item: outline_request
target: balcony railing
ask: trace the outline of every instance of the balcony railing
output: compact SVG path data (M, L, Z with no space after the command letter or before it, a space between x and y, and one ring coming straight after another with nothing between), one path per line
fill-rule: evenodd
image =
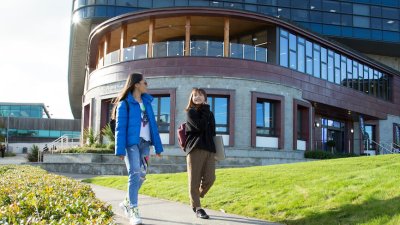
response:
M264 62L267 62L268 49L256 46L242 44L230 43L230 50L229 57L234 58L252 60ZM190 41L190 56L224 57L224 43L216 41ZM152 52L153 58L184 56L185 46L185 41L168 41L166 42L159 42L153 44ZM148 44L144 44L123 48L123 62L141 59L148 58ZM107 54L104 58L100 58L98 62L98 68L114 64L120 62L120 49Z

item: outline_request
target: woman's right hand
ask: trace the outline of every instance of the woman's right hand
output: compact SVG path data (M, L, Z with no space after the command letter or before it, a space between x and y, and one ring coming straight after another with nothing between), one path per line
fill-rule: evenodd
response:
M119 156L120 161L121 160L124 160L124 156Z

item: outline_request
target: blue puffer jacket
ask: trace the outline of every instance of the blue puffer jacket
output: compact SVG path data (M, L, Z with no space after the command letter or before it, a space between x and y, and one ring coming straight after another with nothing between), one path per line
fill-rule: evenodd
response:
M139 143L140 138L141 120L141 111L139 103L135 100L131 94L128 94L126 101L120 101L118 104L116 112L115 145L115 155L122 156L126 155L126 148ZM142 94L142 100L145 106L146 112L148 116L150 129L151 145L154 145L156 154L163 152L163 148L159 134L157 125L151 103L153 99L152 95L146 94ZM127 106L126 102L128 102L129 106L129 120L127 113Z

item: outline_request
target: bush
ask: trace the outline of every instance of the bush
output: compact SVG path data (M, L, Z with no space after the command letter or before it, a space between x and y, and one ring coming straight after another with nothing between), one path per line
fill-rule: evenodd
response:
M27 157L28 161L33 162L38 162L38 157L39 147L37 145L33 145L30 149L30 153L28 153Z
M114 150L110 150L110 149L103 147L105 148L95 148L84 146L86 147L77 147L61 150L54 151L57 153L93 153L106 154L110 154L114 153Z
M101 133L105 136L106 136L109 141L111 142L115 142L115 137L110 125L111 124L107 124L102 130Z
M352 153L336 153L334 154L327 151L318 150L314 151L305 151L304 156L305 158L318 159L326 159L341 158L350 157L354 157L359 156Z
M5 157L12 157L16 156L16 154L12 152L6 151L5 153Z
M87 146L92 146L98 142L99 140L99 135L94 133L93 129L89 128L90 129L84 129L83 134L83 138Z
M50 174L43 170L32 166L19 166L11 165L9 166L0 166L0 174L1 178L0 183L0 220L0 224L98 224L113 224L112 218L113 214L111 207L96 199L93 192L89 186L74 180L61 176Z

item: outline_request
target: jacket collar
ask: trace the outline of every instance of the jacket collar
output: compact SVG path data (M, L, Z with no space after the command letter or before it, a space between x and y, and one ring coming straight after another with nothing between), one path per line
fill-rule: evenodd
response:
M145 93L141 95L142 99L142 101L150 104L153 100L153 97L149 94ZM134 104L138 104L138 103L134 98L132 94L131 93L127 95L127 101Z

